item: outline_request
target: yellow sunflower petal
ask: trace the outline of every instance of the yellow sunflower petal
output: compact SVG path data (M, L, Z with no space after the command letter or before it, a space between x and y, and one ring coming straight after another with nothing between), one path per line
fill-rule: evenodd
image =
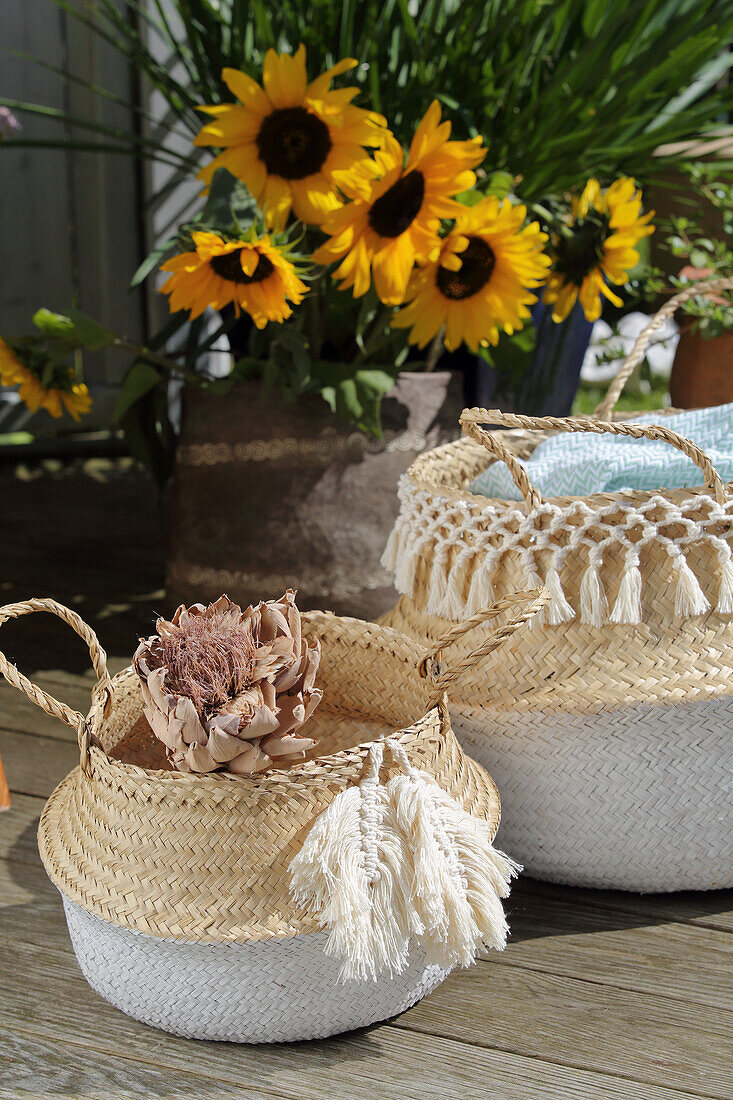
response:
M305 47L301 44L294 56L286 54L277 54L274 49L269 49L266 54L263 71L263 82L265 91L270 102L276 108L281 109L300 105L306 93L307 81L305 62Z
M233 68L225 68L222 73L222 77L227 86L243 105L256 114L262 116L270 111L270 104L266 95L261 86L245 73Z
M358 60L351 58L344 58L335 65L314 79L307 87L307 95L316 99L320 98L328 92L331 83L334 78L351 69L358 65Z

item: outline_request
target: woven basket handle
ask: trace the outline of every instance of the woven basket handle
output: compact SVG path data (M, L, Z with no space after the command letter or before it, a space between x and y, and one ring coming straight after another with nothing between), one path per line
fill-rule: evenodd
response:
M7 621L38 611L44 611L54 614L68 624L86 642L97 677L97 683L93 690L93 697L101 690L110 691L110 679L106 662L106 655L94 631L73 611L49 598L35 598L30 600L0 607L0 625ZM89 743L89 733L85 717L45 692L31 682L0 651L0 672L4 678L48 714L59 719L76 731L80 750L82 769L86 768Z
M418 669L421 676L429 678L435 689L435 698L439 699L482 659L497 649L549 602L550 594L544 587L531 590L513 593L499 600L495 604L480 610L472 616L450 628L419 662ZM475 627L495 618L507 610L519 607L507 622L487 636L480 645L450 668L443 670L440 666L440 658L443 651Z
M604 421L593 418L551 417L535 417L479 408L463 410L460 422L465 434L470 435L506 464L518 489L531 509L539 507L543 498L532 485L521 462L511 454L497 436L480 427L482 423L498 424L508 428L551 429L562 431L620 435L637 439L646 438L665 442L679 450L692 460L702 472L706 486L714 493L716 501L721 505L726 499L723 483L709 457L691 441L660 425L641 425L630 422L618 422Z
M626 383L636 367L642 361L653 336L662 326L665 320L672 316L680 305L697 296L713 296L716 292L733 289L733 277L716 279L701 280L687 287L669 299L665 304L654 316L638 336L631 350L594 413L594 417L601 420L609 419Z

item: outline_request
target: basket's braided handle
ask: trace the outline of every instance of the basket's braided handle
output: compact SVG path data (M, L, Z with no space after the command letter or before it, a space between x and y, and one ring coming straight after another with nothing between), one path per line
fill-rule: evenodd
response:
M505 596L489 607L483 608L469 618L450 628L419 662L418 671L431 680L435 690L435 699L441 698L451 685L455 684L482 659L498 648L520 627L529 620L549 602L550 594L544 587ZM439 659L442 651L474 628L497 617L505 611L519 607L507 622L491 633L472 651L447 670L439 669Z
M646 438L665 442L678 449L695 463L703 474L706 486L712 490L718 503L723 504L726 499L723 483L708 456L691 441L660 425L641 425L630 422L618 422L604 421L593 418L551 417L535 417L478 408L464 410L459 419L465 433L476 438L496 454L495 437L480 427L481 422L496 423L508 428L553 429L561 431L620 435L637 439ZM515 483L530 507L535 509L541 501L539 493L531 485L524 469L515 457L510 455L511 463L504 458ZM491 440L490 446L485 437Z
M493 412L477 408L463 410L460 419L460 424L465 434L470 436L485 447L496 459L506 465L519 491L531 510L539 507L542 503L541 495L531 483L524 467L517 457L511 453L500 439L500 433L488 431L481 426L481 422L495 422ZM505 414L498 413L500 420Z
M603 420L609 419L626 383L636 367L642 361L653 336L662 326L665 320L672 316L680 305L697 296L711 296L720 291L733 290L733 277L699 280L686 287L668 300L653 317L637 338L631 350L594 413L594 417Z
M106 655L93 630L73 611L49 598L35 598L30 600L0 607L0 625L7 621L38 611L45 611L56 615L70 626L86 642L97 677L93 695L102 690L109 690L110 680L106 662ZM30 681L0 651L0 672L4 678L48 714L59 719L76 731L80 749L82 769L86 767L89 743L89 734L85 717L45 692Z

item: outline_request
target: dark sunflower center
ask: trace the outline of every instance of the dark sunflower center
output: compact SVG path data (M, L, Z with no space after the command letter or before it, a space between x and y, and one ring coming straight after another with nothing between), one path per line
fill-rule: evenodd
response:
M320 171L332 147L329 129L323 121L302 107L289 107L274 110L264 118L256 139L259 155L269 174L277 175L290 180L299 180Z
M449 299L460 300L472 297L488 283L494 270L496 261L494 252L482 238L470 237L468 246L458 257L463 261L460 270L454 271L439 266L437 277L437 285L443 295Z
M399 236L409 227L421 209L425 192L425 180L421 171L413 170L401 178L374 202L370 210L368 220L371 227L381 236L391 238Z
M586 276L603 258L603 246L608 234L608 219L601 216L578 221L573 227L572 235L560 237L556 246L557 254L555 270L562 275L565 281L580 286Z
M248 284L262 282L273 272L274 268L269 258L263 255L259 256L257 266L251 275L247 275L242 269L240 257L243 249L238 249L228 253L212 257L209 262L210 266L216 275L228 281L240 284Z

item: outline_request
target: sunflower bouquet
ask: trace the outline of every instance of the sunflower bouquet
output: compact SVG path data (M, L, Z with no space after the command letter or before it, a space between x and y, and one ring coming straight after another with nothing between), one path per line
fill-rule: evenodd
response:
M590 321L601 315L601 297L620 302L611 285L621 287L640 258L634 246L653 231L634 180L623 177L604 189L596 179L589 180L578 197L560 196L526 205L514 192L514 177L486 170L487 148L481 135L457 140L436 99L429 105L406 147L395 138L382 114L354 104L358 87L334 87L334 81L358 63L349 57L309 80L303 44L292 54L266 51L261 81L227 66L220 75L233 100L198 107L206 119L192 143L215 154L197 173L203 187L200 211L146 261L135 282L160 270L171 318L162 335L144 347L112 333L82 315L36 314L42 336L31 337L33 356L23 355L28 343L3 344L8 382L28 370L36 381L25 389L34 402L55 413L62 403L74 414L85 411L88 395L72 359L81 347L116 346L136 354L122 386L118 411L121 421L140 397L155 388L164 393L171 378L224 391L244 378L258 378L292 398L319 392L335 412L378 435L380 398L393 387L397 371L431 369L443 353L463 346L491 361L493 349L522 333L541 294L560 324L578 302ZM227 336L234 355L228 374L210 366L221 336ZM166 338L187 325L186 345L174 355L160 352ZM63 380L56 397L42 398L52 376Z

